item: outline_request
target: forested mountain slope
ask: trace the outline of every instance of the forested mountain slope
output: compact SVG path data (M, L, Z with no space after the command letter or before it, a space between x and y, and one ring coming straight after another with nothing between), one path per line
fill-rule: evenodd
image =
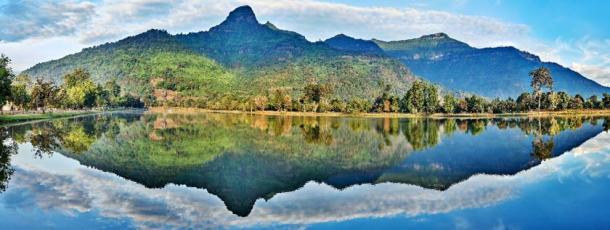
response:
M336 49L322 42L310 42L298 33L278 29L271 23L260 24L250 7L244 6L233 10L225 21L207 31L186 34L172 35L162 30L153 30L115 42L84 49L80 52L60 59L38 64L23 72L34 78L40 77L61 83L61 77L75 68L83 68L89 71L95 81L102 82L115 78L122 82L129 93L141 96L159 95L159 90L170 90L169 94L177 97L215 101L242 101L253 95L265 95L278 88L289 92L295 98L299 97L305 84L312 82L331 85L333 98L373 98L381 94L385 85L392 85L393 93L404 94L410 84L416 79L402 63L391 58L377 55L361 54ZM166 96L169 91L162 91Z

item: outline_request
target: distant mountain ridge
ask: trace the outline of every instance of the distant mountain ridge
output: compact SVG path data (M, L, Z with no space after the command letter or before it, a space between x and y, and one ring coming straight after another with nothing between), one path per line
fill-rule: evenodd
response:
M543 66L549 68L554 80L554 90L563 91L573 95L580 94L584 96L599 95L610 92L610 88L601 85L568 68L552 62L542 62L538 56L512 47L474 48L463 42L454 39L443 33L438 33L407 40L389 42L378 40L372 40L377 44L390 56L400 60L419 76L453 90L462 90L471 92L491 98L499 97L504 98L511 97L516 98L521 92L531 92L529 72L536 68Z
M34 78L42 77L60 83L63 75L75 68L83 68L89 71L96 82L103 82L116 77L124 86L127 92L141 96L154 95L159 89L176 91L183 98L202 98L206 100L242 100L253 95L264 94L275 88L287 89L293 97L298 97L304 84L312 81L333 85L334 97L340 99L355 98L371 99L381 94L385 85L391 85L393 94L404 95L411 83L421 77L452 91L474 93L490 98L517 97L521 92L531 92L529 72L537 67L544 66L550 69L555 81L554 89L587 97L593 94L600 95L610 90L572 70L550 62L543 62L535 55L510 47L485 48L479 49L440 33L400 41L364 40L340 34L321 42L311 42L299 33L279 29L270 22L260 24L250 6L241 6L232 11L222 23L205 31L172 35L163 30L152 30L114 42L88 48L60 59L38 64L22 72ZM155 82L165 82L161 87Z
M383 55L384 51L374 42L372 41L353 38L343 34L340 34L335 36L324 41L324 42L332 47L340 50L353 52L360 53L366 53L370 54Z

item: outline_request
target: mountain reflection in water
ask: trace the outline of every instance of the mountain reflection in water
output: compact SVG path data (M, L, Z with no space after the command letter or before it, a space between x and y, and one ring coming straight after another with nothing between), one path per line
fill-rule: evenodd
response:
M109 115L97 115L4 127L0 129L4 144L0 150L0 192L11 187L11 175L19 173L11 164L11 157L17 153L18 146L29 144L33 146L31 155L42 160L56 152L87 166L116 175L149 188L163 188L169 185L182 185L205 190L221 199L228 210L239 216L248 216L256 205L259 198L269 200L278 194L297 190L309 182L321 183L339 189L347 189L355 185L370 184L393 190L392 184L406 184L443 191L477 174L512 175L540 164L543 160L556 157L580 145L608 128L609 118L588 117L462 119L413 119L377 118L308 117L214 114L183 115L169 114L116 113ZM23 171L20 181L44 177L31 175Z

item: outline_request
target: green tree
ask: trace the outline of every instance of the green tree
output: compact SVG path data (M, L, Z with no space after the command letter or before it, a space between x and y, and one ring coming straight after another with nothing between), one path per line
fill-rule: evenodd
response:
M390 85L386 85L382 94L382 95L376 98L375 99L373 103L373 111L376 112L390 112L391 110L391 105L392 103L391 98L392 96L390 95L391 87Z
M261 110L264 111L267 105L268 99L266 96L263 96L259 95L252 98L253 102L252 103L257 110Z
M602 103L604 108L606 109L610 109L610 94L606 93L604 93L603 96Z
M318 111L319 106L321 102L324 102L324 109L330 109L330 102L325 98L333 93L332 87L328 84L309 83L303 88L304 94L302 99L301 99L304 105L304 111L310 111L314 112Z
M424 105L426 97L426 83L422 81L416 81L407 92L403 98L403 106L402 110L406 112L413 113L419 113L424 109Z
M505 104L506 111L504 112L509 112L511 113L517 111L517 104L515 100L512 98L510 97L504 102Z
M329 86L331 85L314 83L308 83L304 88L304 101L319 103L322 98L332 93L332 88Z
M601 104L597 96L596 95L591 95L585 104L585 107L591 109L599 109L601 108Z
M331 100L331 107L333 112L347 112L347 103L343 100L338 99L335 99Z
M553 84L553 80L551 75L549 69L548 69L544 67L541 67L536 69L528 74L532 77L531 86L533 88L534 94L538 99L538 110L540 110L541 106L541 96L542 88L548 88L551 92L552 90Z
M560 99L558 94L554 92L548 92L543 94L542 93L543 103L543 108L550 110L556 110L559 104L560 100Z
M571 98L570 97L566 92L561 91L557 93L558 100L557 105L557 109L562 110L568 109L570 105Z
M459 114L460 113L468 112L468 103L465 98L460 98L456 106L456 110Z
M348 113L357 113L370 111L372 107L372 104L368 100L357 98L356 98L349 101L346 109Z
M106 82L103 87L104 91L108 92L108 97L111 106L117 106L119 98L120 98L121 94L121 88L119 84L117 82L114 78Z
M584 106L584 101L583 97L577 94L571 99L570 104L570 108L573 109L582 109Z
M472 113L482 113L486 111L486 102L484 98L474 95L473 95L465 99L467 100L468 107L468 111Z
M110 91L106 90L106 88L98 84L96 88L95 95L95 105L98 107L106 107L114 105L117 105L112 103L111 95Z
M517 98L517 106L518 110L523 111L527 111L531 110L533 99L532 95L530 93L524 92Z
M0 106L5 105L8 100L10 100L11 94L11 84L14 77L12 70L9 66L11 60L3 54L0 54Z
M427 83L424 92L424 104L423 111L428 114L436 112L439 105L438 90L436 86L432 84Z
M292 103L292 99L288 92L288 90L284 88L274 88L276 89L272 89L271 96L271 105L278 111L283 111L291 109Z
M27 91L26 85L18 84L13 84L11 87L11 100L14 104L16 106L21 110L24 110L29 104L31 99L30 96Z
M505 105L502 100L498 99L500 98L495 98L495 99L491 101L489 106L491 107L493 113L504 113L506 110Z
M29 76L28 76L24 74L19 74L13 81L11 87L11 100L15 106L16 106L21 110L23 110L28 107L31 98L28 92L28 88L31 84L31 80L30 80Z
M443 112L448 113L454 113L456 110L457 104L457 100L453 95L449 94L448 94L444 96L443 100L443 104L442 106Z
M92 107L95 105L97 88L95 84L91 79L90 74L83 69L77 68L72 72L64 75L62 88L65 92L66 96L66 103L69 107L74 108Z
M58 90L51 82L46 82L39 78L36 81L32 87L31 94L31 108L38 108L42 109L42 112L45 113L45 109L49 106L53 104L56 94Z

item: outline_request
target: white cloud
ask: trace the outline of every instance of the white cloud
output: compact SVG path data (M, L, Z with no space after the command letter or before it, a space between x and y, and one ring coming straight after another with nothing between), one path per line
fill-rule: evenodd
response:
M610 86L610 65L608 66L598 66L578 63L574 62L576 63L572 63L571 68L576 71L584 75L589 77L593 80L594 80L603 85Z
M49 37L70 35L76 33L84 22L90 21L94 12L95 5L89 2L79 2L68 0L55 2L53 1L42 2L32 1L12 1L0 7L0 19L3 23L0 32L0 41L18 41L30 38Z
M60 58L68 54L75 53L86 47L86 45L81 44L78 39L71 37L53 37L45 39L37 38L28 39L18 42L12 42L6 43L0 42L0 52L5 54L12 59L12 66L15 71L22 71L38 63Z

